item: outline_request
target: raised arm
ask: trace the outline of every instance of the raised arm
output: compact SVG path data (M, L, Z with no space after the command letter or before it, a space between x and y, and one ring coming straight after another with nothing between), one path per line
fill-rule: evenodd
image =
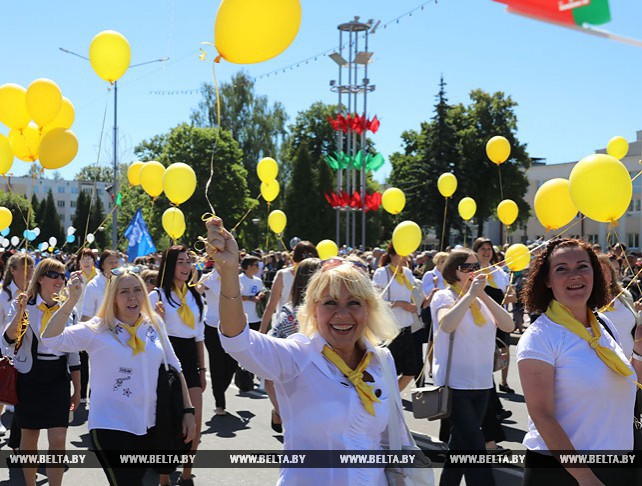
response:
M476 298L482 293L486 283L486 276L483 274L479 274L472 281L468 290L452 307L440 309L437 314L438 324L444 332L451 332L457 329L463 318Z
M62 333L66 325L69 318L82 294L82 280L80 276L80 272L74 272L68 285L68 289L69 297L55 313L51 318L42 336L42 337L47 338L55 337Z

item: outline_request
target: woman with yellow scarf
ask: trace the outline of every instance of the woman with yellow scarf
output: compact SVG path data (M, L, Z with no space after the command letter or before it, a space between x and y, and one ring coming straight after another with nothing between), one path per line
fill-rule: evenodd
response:
M598 258L587 243L573 239L551 240L533 262L523 292L523 299L528 312L540 312L541 316L529 327L520 340L517 351L520 378L529 415L529 430L523 441L528 450L526 455L524 485L549 484L613 485L634 484L633 468L574 467L568 463L562 465L560 454L591 451L618 451L621 455L634 449L634 407L637 381L642 377L642 330L637 326L632 356L625 356L617 330L606 316L595 312L609 303L605 279Z

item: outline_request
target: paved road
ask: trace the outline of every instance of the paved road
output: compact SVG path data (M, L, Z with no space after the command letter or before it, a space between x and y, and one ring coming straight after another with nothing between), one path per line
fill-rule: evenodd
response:
M233 385L227 392L229 415L221 417L213 415L214 401L210 389L206 390L204 404L203 434L201 448L213 450L244 449L279 450L282 446L282 437L271 430L269 421L271 406L266 395L258 390L248 393L240 393ZM278 469L229 469L195 468L195 484L206 484L262 486L275 483L278 475ZM524 450L520 443L527 428L527 416L514 360L514 346L512 346L509 383L517 394L509 396L499 393L505 407L514 413L504 424L507 441L501 444L514 450ZM410 428L421 446L430 449L439 449L443 447L438 441L439 423L413 419L408 400L405 415ZM82 408L77 413L68 433L69 451L86 450L88 446L88 439L86 419L88 413ZM64 484L76 484L85 486L107 484L101 469L74 468L65 473ZM498 485L521 485L521 468L501 468L494 470ZM19 470L9 469L3 464L0 468L0 486L24 484ZM159 480L150 473L147 484L156 486ZM2 418L4 424L8 427L11 416L6 412ZM47 484L46 476L39 474L37 484ZM7 450L6 437L0 443L0 450ZM46 442L41 439L40 450L46 450ZM435 467L436 479L440 476L441 468ZM410 393L406 391L403 397L410 401Z

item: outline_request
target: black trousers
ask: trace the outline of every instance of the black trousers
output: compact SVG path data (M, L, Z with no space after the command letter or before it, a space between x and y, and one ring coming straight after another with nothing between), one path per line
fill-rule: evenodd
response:
M208 325L205 325L205 343L209 357L209 367L212 386L212 390L215 400L216 407L226 408L225 393L231 382L238 365L235 359L224 351L221 345L218 329Z
M80 361L80 372L81 388L80 395L81 399L86 399L88 396L89 369L89 359L87 351L79 351Z

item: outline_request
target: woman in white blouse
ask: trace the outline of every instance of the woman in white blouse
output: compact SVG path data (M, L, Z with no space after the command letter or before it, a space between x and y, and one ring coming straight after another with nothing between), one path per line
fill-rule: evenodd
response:
M156 388L159 370L165 354L167 363L181 371L181 367L160 321L152 311L143 282L137 274L137 268L123 267L113 270L119 274L110 280L103 304L94 318L89 321L65 328L64 324L82 293L82 282L76 273L69 284L69 298L52 318L43 335L43 341L48 346L59 351L70 351L85 349L89 352L91 370L90 381L92 393L92 405L89 411L89 430L93 447L102 465L110 485L141 485L147 468L118 468L110 460L109 451L155 451L154 429L156 422ZM195 431L194 413L185 381L181 372L185 411L183 419L183 431L186 443L193 439Z
M249 329L243 312L238 276L238 246L232 235L223 229L220 218L212 218L208 223L208 253L211 258L221 263L220 326L222 346L248 369L275 382L276 392L285 429L284 450L381 450L389 417L389 400L400 400L398 390L389 390L374 345L393 339L397 331L393 316L374 289L367 275L352 262L334 259L311 278L307 288L305 302L298 315L302 333L293 335L286 339L278 339ZM278 484L351 484L383 485L387 482L382 468L332 468L320 469L282 468ZM392 358L386 352L388 363L393 370Z

